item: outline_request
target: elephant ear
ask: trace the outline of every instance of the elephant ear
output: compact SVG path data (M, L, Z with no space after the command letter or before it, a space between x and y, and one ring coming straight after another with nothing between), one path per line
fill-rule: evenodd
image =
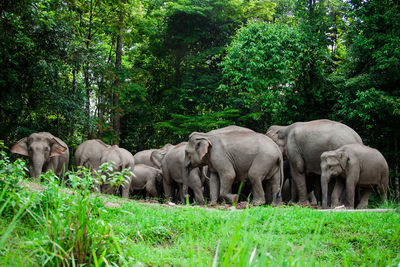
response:
M347 163L349 159L348 153L345 151L342 150L338 152L339 163L340 163L342 169L345 170L347 165Z
M161 170L157 170L156 177L156 182L158 183L162 183L163 179L163 175Z
M209 150L212 146L211 142L205 137L199 137L201 138L196 138L196 146L195 148L197 153L198 153L200 160L203 160L204 156L208 153Z
M27 156L29 155L28 150L28 143L27 145L28 138L26 137L20 140L15 144L13 146L10 151L13 153L14 153Z
M53 137L51 140L51 150L50 157L58 156L64 153L68 148L66 144L60 139L56 137Z
M151 162L156 166L157 166L157 168L161 169L161 162L164 157L168 151L168 149L158 149L160 150L156 150L151 153L150 158Z

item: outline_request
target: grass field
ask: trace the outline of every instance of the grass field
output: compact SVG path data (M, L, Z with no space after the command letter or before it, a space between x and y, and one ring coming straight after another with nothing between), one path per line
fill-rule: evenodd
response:
M87 171L69 174L68 179L71 186L67 189L60 185L56 177L50 173L42 175L43 183L27 183L25 161L10 162L6 154L0 150L0 266L208 266L390 266L400 266L400 214L396 205L390 204L395 210L388 212L323 212L309 208L295 207L256 207L240 209L213 209L195 206L173 206L145 203L92 193L93 180Z
M337 265L350 266L356 265L375 266L397 266L400 262L400 214L396 212L370 213L323 212L309 208L293 207L261 207L238 210L232 209L219 210L193 206L170 207L163 205L139 203L135 201L125 201L117 197L106 197L81 194L67 194L57 186L52 186L42 191L32 191L23 189L20 193L30 200L30 205L13 229L0 251L0 266L57 265L72 265L72 261L89 263L95 266L119 265L174 266L308 266L316 265L331 266ZM0 221L0 235L4 236L14 216L1 216ZM108 207L111 201L117 207Z

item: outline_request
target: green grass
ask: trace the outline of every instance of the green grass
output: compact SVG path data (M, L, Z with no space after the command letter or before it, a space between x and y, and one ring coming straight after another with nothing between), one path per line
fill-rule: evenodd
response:
M66 243L64 249L83 245L65 240L61 232L68 236L77 236L77 240L85 245L88 239L95 243L88 246L97 250L79 248L83 258L87 257L92 265L105 266L104 257L109 265L113 262L119 265L184 266L217 266L288 266L333 265L397 266L400 261L400 216L397 212L371 213L322 212L308 208L294 207L262 207L240 210L216 210L190 206L178 207L169 207L127 201L114 197L108 199L96 197L85 198L81 195L66 195L60 190L52 188L41 192L28 192L37 197L30 210L35 216L26 216L21 219L8 239L7 245L0 252L0 266L14 266L41 265L47 262L50 265L70 264L74 259L56 261L49 258L48 247L49 238L60 244ZM0 229L6 228L13 218L0 217ZM103 205L105 201L119 202L123 205L118 208L108 208ZM73 231L63 229L75 227ZM80 227L80 222L87 227ZM57 236L53 231L60 231ZM47 219L41 221L41 216Z
M326 212L300 207L258 207L240 210L232 209L220 210L194 206L170 207L166 205L140 203L133 200L127 201L118 197L106 197L92 192L97 182L86 169L68 174L70 190L64 190L52 172L42 175L46 186L42 191L22 187L21 182L25 180L25 164L21 161L11 162L5 153L0 150L0 266L197 266L367 266L398 266L400 262L400 215L398 205L385 203L382 207L393 207L397 210L382 213L362 212ZM106 202L120 203L119 207L107 207Z

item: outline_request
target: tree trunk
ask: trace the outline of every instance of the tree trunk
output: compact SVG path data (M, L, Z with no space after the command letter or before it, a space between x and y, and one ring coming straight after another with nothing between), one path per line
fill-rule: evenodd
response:
M123 8L120 9L119 16L119 25L117 41L116 48L116 57L115 66L117 74L115 82L114 92L112 97L113 101L114 116L113 117L113 128L116 135L118 139L116 144L119 144L120 134L120 125L121 113L119 107L121 82L120 73L122 62L122 49L123 45L122 38L124 27L124 17ZM124 3L124 1L121 2Z
M90 66L89 65L89 61L85 61L84 72L84 76L86 91L86 106L87 126L87 138L90 139L91 137L90 116L90 90L91 92L90 85L89 70ZM90 0L90 5L89 24L88 35L86 41L85 41L87 52L89 51L90 45L92 38L92 34L93 14L93 0Z
M72 91L74 96L76 95L77 89L77 81L76 77L77 71L75 68L72 73L73 77L72 82ZM71 127L70 128L70 135L73 136L74 134L74 125L75 127L74 123L70 123Z

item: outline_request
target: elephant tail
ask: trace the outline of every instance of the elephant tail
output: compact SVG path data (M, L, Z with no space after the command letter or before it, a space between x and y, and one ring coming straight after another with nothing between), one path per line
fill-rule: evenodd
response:
M279 157L280 171L280 196L283 188L284 182L284 162L283 157Z
M387 193L389 192L388 187L389 189L389 171L387 166L384 171L381 174L381 178L380 183L378 187L378 188L380 192L381 197L385 202L387 199Z

